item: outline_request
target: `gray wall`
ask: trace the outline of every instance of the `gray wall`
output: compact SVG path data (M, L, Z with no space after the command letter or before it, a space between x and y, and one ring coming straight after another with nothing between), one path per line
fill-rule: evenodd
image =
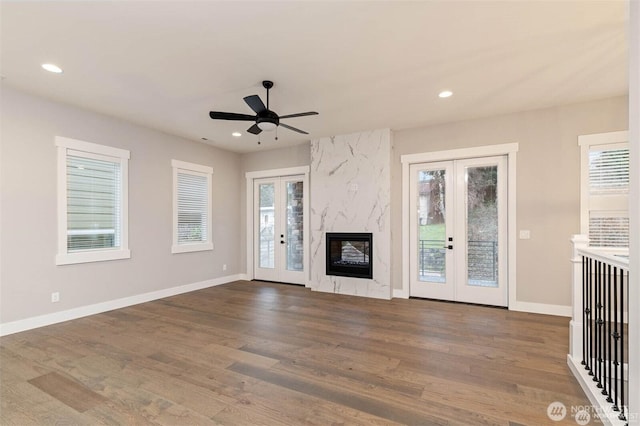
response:
M517 301L559 305L571 305L570 236L580 232L580 152L577 142L578 135L607 132L627 129L628 107L626 96L603 100L511 114L495 117L399 131L394 132L394 146L392 156L392 253L401 253L401 198L402 188L400 155L516 142L520 144L517 156L517 228L531 230L531 240L517 240ZM402 260L399 255L393 258L392 278L396 288L401 288Z
M104 116L54 102L3 87L2 97L1 200L0 319L2 323L144 293L244 272L244 265L240 265L240 229L245 225L240 220L241 168L239 155ZM132 259L61 266L54 265L57 247L56 182L57 159L53 138L57 135L130 150L129 179L129 238ZM213 167L213 251L171 254L172 234L172 177L171 158ZM50 298L53 291L60 291L60 302L52 305ZM227 271L222 271L222 264L227 264Z
M307 166L310 164L310 144L306 143L301 145L276 149L264 150L243 154L241 158L242 174L243 180L245 172L286 168L290 167Z
M516 215L517 229L531 230L531 240L517 240L517 301L566 306L571 304L570 236L580 232L580 151L576 141L579 135L628 129L628 103L626 95L607 99L485 118L425 127L394 131L391 162L392 282L395 288L402 288L401 232L402 214L401 155L516 142L520 144L517 159L517 186ZM242 155L243 172L306 165L310 164L309 145ZM244 193L241 212L245 221ZM244 227L240 227L243 233L242 241L245 241ZM245 247L242 252L244 266Z
M304 145L239 155L33 96L4 87L1 100L2 113L0 174L1 196L0 322L7 322L196 282L246 272L246 219L245 172L310 165L310 145ZM495 117L394 132L391 163L392 253L401 253L401 155L407 154L513 142L521 144L517 162L517 228L531 230L531 240L518 240L518 301L570 305L569 237L579 231L579 162L578 135L627 129L627 97L619 97L604 100ZM68 137L131 150L129 216L131 259L62 266L55 265L57 243L55 135ZM171 254L172 194L171 158L213 166L213 233L215 249L209 252ZM401 286L402 258L396 255L392 259L392 282L397 289ZM55 305L49 301L53 291L60 291L61 301ZM222 272L222 264L228 264L228 271Z

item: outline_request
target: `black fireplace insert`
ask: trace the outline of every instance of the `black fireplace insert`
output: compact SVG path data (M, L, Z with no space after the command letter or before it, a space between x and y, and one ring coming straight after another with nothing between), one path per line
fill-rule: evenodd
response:
M326 233L326 274L331 275L371 279L373 278L372 269L372 233Z

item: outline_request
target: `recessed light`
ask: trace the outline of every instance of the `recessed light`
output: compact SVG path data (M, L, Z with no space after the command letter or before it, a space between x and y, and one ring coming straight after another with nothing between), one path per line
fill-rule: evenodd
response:
M54 73L58 73L58 74L63 72L61 68L53 64L47 63L43 64L42 63L42 68L50 72Z
M445 91L442 91L437 95L441 98L447 98L452 96L453 92L448 90L443 90Z
M234 132L233 131L232 136L237 137L239 137L243 135L239 132Z

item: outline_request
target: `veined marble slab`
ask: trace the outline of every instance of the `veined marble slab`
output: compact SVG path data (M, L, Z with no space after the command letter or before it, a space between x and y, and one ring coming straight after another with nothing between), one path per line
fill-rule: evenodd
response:
M387 299L392 297L391 274L390 188L391 134L390 128L314 140L311 144L310 197L311 227L310 258L311 288L320 291ZM325 275L326 240L325 232L371 232L373 236L373 279L364 279Z

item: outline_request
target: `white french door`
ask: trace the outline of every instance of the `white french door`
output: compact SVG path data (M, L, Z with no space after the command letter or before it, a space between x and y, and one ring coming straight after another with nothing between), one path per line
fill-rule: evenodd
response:
M410 296L502 306L508 305L507 288L507 184L506 157L501 156L416 164L410 165L410 273Z
M254 238L254 279L301 284L305 284L304 227L304 205L306 201L306 188L304 176L273 177L254 180Z

